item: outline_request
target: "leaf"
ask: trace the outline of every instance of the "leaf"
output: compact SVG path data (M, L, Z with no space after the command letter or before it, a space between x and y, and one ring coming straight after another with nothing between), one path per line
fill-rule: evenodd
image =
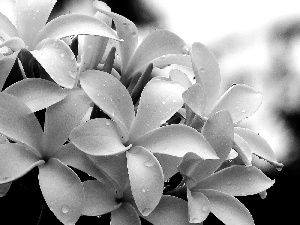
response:
M50 158L47 163L39 167L39 184L44 198L47 204L50 209L59 220L65 225L70 224L75 224L81 215L83 209L84 199L84 193L83 186L78 176L69 168L58 160L53 158Z
M266 176L262 171L257 168L253 166L248 167L241 165L237 165L228 167L215 173L209 177L201 181L197 186L192 189L192 191L201 191L201 189L211 189L215 190L234 196L240 196L251 195L259 193L271 187L275 182Z
M143 217L147 220L153 224L158 225L191 225L188 221L188 203L185 201L179 198L171 196L165 195L164 195L156 208L155 208L149 216Z
M120 207L122 203L116 201L116 192L112 187L105 184L97 180L89 180L84 182L83 182L85 197L83 210L82 214L84 215L91 216L96 216L111 212L115 210Z
M262 102L262 96L260 92L256 92L250 87L246 85L242 84L238 84L233 86L227 90L215 104L212 109L210 115L212 115L217 112L223 110L228 110L232 117L234 123L237 123L255 113L260 106Z
M31 46L34 39L37 34L42 28L46 23L51 12L57 0L46 0L42 1L36 0L16 0L16 8L17 16L16 25L18 32L19 36L23 39L27 46Z
M134 53L128 65L127 69L123 72L123 76L128 77L135 74L140 68L147 64L152 60L158 57L169 54L186 54L186 43L178 36L170 31L158 29L153 31L143 40Z
M127 203L123 203L119 208L111 213L111 225L141 225L141 222L139 218L138 214L134 208L129 204Z
M0 12L0 23L1 31L6 32L4 33L10 37L14 37L18 36L18 32L16 28L12 23L5 15ZM2 37L2 38L6 39L3 37Z
M201 190L202 193L207 197L210 202L210 208L212 213L220 220L226 225L254 225L254 222L252 217L247 208L240 202L235 198L231 196L221 192L213 190Z
M238 153L239 157L242 159L243 163L247 166L251 166L252 160L252 153L250 147L246 141L238 135L236 134L234 134L234 142L235 142L233 146L234 150Z
M106 72L89 70L81 74L80 83L83 89L96 105L114 120L118 125L122 131L123 141L126 142L129 137L129 130L131 126L134 119L134 107L130 96L126 88L121 84L119 80L114 77Z
M66 88L73 88L74 86L77 74L77 65L75 57L73 53L69 47L66 43L60 40L51 38L52 39L45 39L39 43L34 51L31 51L31 53L56 83Z
M210 50L208 49L202 43L196 42L192 44L191 58L196 80L196 82L202 84L204 88L206 106L205 108L205 112L207 115L211 108L218 98L219 97L220 81L221 83L220 69L217 60Z
M132 142L134 146L142 146L152 152L157 153L166 154L179 157L183 157L186 153L191 152L195 153L200 157L204 159L216 159L218 158L213 149L203 136L202 134L198 132L194 129L185 125L175 124L162 127L149 132L143 136L139 138L136 142Z
M4 90L3 92L14 96L19 99L29 107L32 112L35 112L48 107L60 101L65 98L67 94L64 90L54 83L43 79L37 78L28 78L30 79L25 79L13 84Z
M42 149L43 132L41 127L37 119L32 111L22 102L17 98L11 95L4 93L0 93L0 133L12 139L23 143L33 148L38 152Z
M187 193L188 203L189 217L189 221L192 223L200 223L204 221L206 219L210 212L210 203L206 196L203 193L199 192L191 192L188 188Z
M133 196L136 204L138 208L142 215L146 216L150 214L160 201L162 195L164 184L163 172L161 167L158 161L153 154L146 149L137 145L126 152L128 172L129 176L130 184Z
M9 74L15 62L18 55L19 51L17 51L7 56L1 57L1 54L0 57L0 75L1 73L0 80L0 89L1 91Z
M205 90L203 86L199 83L196 83L191 86L184 92L182 96L183 98L185 103L191 108L193 112L200 116L205 116L204 111L205 111L206 103Z
M11 181L15 180L21 177L27 173L33 168L44 163L44 161L40 159L41 158L21 144L10 143L8 144L1 144L0 149L0 184L7 183Z
M132 126L130 133L130 141L133 142L146 133L159 127L169 119L182 107L183 103L182 94L184 89L179 83L160 79L158 78L152 78L147 84L144 88L140 98L139 105L137 111L136 117Z
M112 121L107 119L101 118L102 119L93 119L85 123L80 125L73 130L70 135L70 139L73 144L82 151L86 153L91 155L102 156L113 155L121 153L127 150L131 146L125 146L122 144L117 125Z
M47 108L45 115L44 139L45 149L49 152L54 152L65 143L68 139L71 132L80 122L88 110L90 106L88 99L83 90L72 90L68 92L68 96L61 101Z
M68 15L64 15L56 18L51 21L44 26L39 32L35 38L32 44L30 49L34 49L35 46L44 39L49 38L54 38L58 39L70 36L85 35L89 35L102 36L114 39L119 41L120 40L113 30L104 22L96 18L90 16L79 14L70 14Z

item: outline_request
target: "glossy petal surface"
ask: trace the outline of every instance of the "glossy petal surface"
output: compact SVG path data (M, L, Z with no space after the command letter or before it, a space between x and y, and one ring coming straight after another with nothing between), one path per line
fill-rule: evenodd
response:
M189 213L189 221L192 223L200 223L204 221L206 219L210 212L210 203L206 196L203 193L199 192L192 192L189 190L187 190L188 205Z
M219 171L202 181L195 187L192 189L193 191L203 189L212 189L234 196L240 196L251 195L259 193L271 187L274 183L274 181L270 179L260 170L254 166L248 167L240 165L235 165L237 166L232 166Z
M52 158L44 165L39 167L39 182L42 193L45 200L47 204L50 209L54 214L62 223L66 225L71 224L75 224L81 215L82 209L83 209L84 197L83 185L77 175L69 168L58 160Z
M240 202L235 198L231 196L221 192L213 190L202 190L202 193L206 195L206 196L210 202L210 208L212 213L220 220L226 225L254 225L254 222L252 217L247 208Z
M190 80L186 74L180 70L176 69L172 69L169 74L169 78L173 81L180 83L184 88L186 91L191 85L192 87L192 84ZM180 56L184 56L186 55L182 55ZM184 95L183 98L184 100Z
M37 78L28 78L30 79L25 79L14 84L5 89L3 92L15 96L28 106L32 112L35 112L48 107L60 101L65 98L67 94L64 90L54 83L43 79Z
M52 39L46 39L41 42L36 46L35 50L31 52L31 53L42 66L55 82L60 85L67 88L73 88L77 74L77 66L75 57L73 53L69 47L66 43L60 40L50 38Z
M120 208L119 208L111 213L111 225L141 225L141 224L138 213L136 211L131 205L127 203L123 203Z
M94 71L90 70L82 73L80 80L80 84L84 90L100 109L101 109L115 121L122 130L123 140L126 141L128 140L129 130L131 126L134 119L134 110L132 101L130 96L126 88L122 85L118 79L107 73L99 71Z
M44 161L39 159L39 157L32 152L26 149L26 147L22 145L9 143L10 144L1 144L0 147L0 183L6 183L10 181L12 181L24 175L36 166L40 165L44 163Z
M122 144L121 140L116 123L110 120L101 118L103 119L94 119L87 122L79 126L73 130L70 136L71 142L78 148L87 154L101 156L118 154L128 149L128 147L126 147Z
M0 23L1 31L5 32L8 36L13 37L14 37L18 36L18 32L16 28L12 23L6 16L1 13L0 14Z
M0 132L8 137L23 143L34 148L39 152L42 148L43 132L41 127L37 119L30 109L22 102L17 98L11 95L4 93L0 93Z
M126 152L128 172L129 176L132 193L136 204L138 208L142 215L146 216L150 214L160 201L162 195L164 184L163 172L161 167L158 161L153 154L144 148L138 146L133 148Z
M90 16L79 14L70 14L68 15L64 15L52 20L44 26L42 30L38 33L34 40L32 47L33 49L41 40L48 38L61 38L70 36L83 35L91 35L102 36L114 39L119 40L118 36L115 33L106 23L96 18Z
M239 156L242 160L243 162L246 166L250 166L252 161L252 154L251 149L247 142L245 140L235 133L234 136L234 140L235 142L233 147L236 152L237 152Z
M16 60L17 56L19 52L15 52L12 54L7 56L1 57L1 54L0 57L0 75L1 73L0 80L0 89L1 91L7 78Z
M156 67L161 68L161 69L173 64L180 65L190 68L192 68L191 58L190 55L184 54L167 54L169 55L164 55L154 59L152 62L155 68Z
M90 181L85 181L83 184L84 188L85 198L83 210L82 214L84 215L91 216L96 216L111 212L116 209L122 204L121 202L117 203L116 198L116 192L112 187L105 184L97 180L88 180Z
M182 95L184 88L180 84L176 82L168 81L156 78L149 81L142 92L135 120L130 133L130 138L131 142L135 141L136 139L150 131L157 128L169 119L182 107L183 103Z
M27 46L30 46L38 32L39 32L46 23L51 12L57 0L46 0L42 1L38 0L17 0L16 5L17 19L16 24L19 36L23 39Z
M195 83L195 84L188 88L182 95L185 103L191 108L193 112L200 116L204 116L205 114L204 115L206 105L206 101L205 90L201 83Z
M193 67L195 74L196 82L202 84L205 90L206 104L205 112L208 113L211 108L219 96L219 91L221 79L219 66L217 60L210 50L208 50L206 46L198 42L194 42L192 46L191 56L192 60Z
M179 157L183 157L186 153L191 152L195 153L200 157L204 159L216 159L218 158L213 149L203 136L203 135L192 128L187 126L178 124L173 124L175 125L170 125L161 127L150 132L143 136L133 143L136 146L142 146L154 153L159 153L166 154Z
M238 84L233 86L226 91L216 103L212 109L210 116L217 112L223 110L228 110L233 118L233 123L237 123L255 113L260 106L262 102L262 96L260 92L256 92L250 87L246 85L242 84Z

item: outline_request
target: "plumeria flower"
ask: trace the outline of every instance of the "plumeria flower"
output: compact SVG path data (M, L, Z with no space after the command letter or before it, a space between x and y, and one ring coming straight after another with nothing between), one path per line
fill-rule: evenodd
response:
M32 54L51 76L56 73L60 74L65 73L69 76L73 77L76 71L65 71L66 62L64 53L60 51L61 45L56 45L55 39L84 34L103 36L119 40L114 31L102 21L96 18L86 15L76 14L64 15L52 20L46 24L56 0L47 0L43 1L33 0L17 0L15 4L16 10L16 26L6 17L2 14L0 14L0 34L1 42L0 47L1 51L0 60L1 69L0 87L2 88L5 81L21 49L32 51ZM63 81L57 80L55 81L59 84L64 84ZM49 67L53 67L50 71Z
M255 167L251 166L237 165L233 166L217 171L229 155L233 143L234 133L234 125L231 116L227 110L223 110L216 113L206 120L201 132L206 139L211 145L218 155L219 159L215 160L194 160L187 154L179 167L179 170L186 180L189 212L189 221L192 223L199 223L205 220L209 213L211 212L225 224L231 225L232 224L254 224L252 216L242 203L237 200L234 196L243 196L256 194L264 191L272 186L275 182L270 179L261 171Z
M96 105L108 115L111 119L100 118L90 120L74 129L70 135L70 140L76 147L89 155L98 156L102 156L117 155L126 152L126 160L131 188L135 202L140 212L144 215L148 215L157 205L162 195L164 180L162 167L153 153L165 155L170 155L181 159L188 152L193 152L199 157L205 159L209 159L217 158L212 148L199 132L192 128L184 125L174 125L159 127L174 115L173 114L182 107L183 101L182 96L183 88L179 83L157 78L153 79L147 83L142 93L136 115L134 109L131 97L125 87L118 79L107 73L101 71L91 70L81 74L80 83L82 88ZM121 167L116 163L115 167ZM166 165L162 166L168 167L166 159ZM145 192L142 190L150 190Z
M262 97L261 93L254 90L250 87L244 84L240 84L234 85L227 90L224 94L220 96L219 92L221 80L219 65L215 57L203 44L197 42L192 45L191 55L192 65L195 76L196 83L192 85L191 83L186 82L186 78L182 77L176 76L176 80L180 80L185 83L187 89L183 94L183 98L186 104L193 112L187 111L187 121L192 126L197 126L201 129L203 122L216 113L222 110L227 110L230 114L234 124L237 124L257 111L262 102ZM274 152L264 139L257 134L248 129L236 127L234 137L234 150L236 150L243 161L247 165L251 165L252 159L252 153L266 160L277 167L282 167L282 164L277 162Z

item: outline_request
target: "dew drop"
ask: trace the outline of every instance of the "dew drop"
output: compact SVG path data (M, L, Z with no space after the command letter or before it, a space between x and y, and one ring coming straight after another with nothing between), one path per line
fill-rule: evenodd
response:
M69 212L69 211L68 207L64 205L64 207L63 205L61 209L63 214L64 213L65 214Z
M62 52L59 56L62 58L65 56Z
M198 218L192 218L191 221L191 223L200 223L202 221Z
M136 32L132 32L132 36L136 36L138 34Z
M166 56L164 55L160 57L161 58L159 59L163 61L166 60Z
M210 209L206 206L204 206L200 209L204 212L206 212Z
M143 163L145 164L144 165L147 167L151 167L155 165L155 161L147 161Z
M146 208L142 210L142 214L145 216L149 215L152 211L152 209L150 208Z
M184 55L188 55L189 54L189 50L187 46L185 46L182 48L182 52Z
M129 24L127 22L123 22L124 27L125 26L128 26Z
M108 126L111 124L109 123L111 122L107 121L104 123Z
M200 68L200 72L204 73L205 72L205 68L201 67L203 68Z
M177 101L175 99L171 101L174 103Z
M149 190L147 188L143 187L142 187L141 191L144 193L149 192Z
M162 104L166 104L165 100L164 102L163 100Z
M37 13L41 12L37 9L36 12Z
M246 113L246 110L244 109L240 111L243 113Z

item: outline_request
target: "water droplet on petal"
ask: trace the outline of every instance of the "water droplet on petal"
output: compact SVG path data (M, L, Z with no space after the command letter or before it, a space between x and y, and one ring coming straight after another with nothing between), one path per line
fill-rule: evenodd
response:
M111 122L107 121L104 123L108 126L111 124L109 123Z
M149 215L152 211L152 209L150 208L146 208L142 210L142 214L145 216Z
M65 56L62 52L59 56L62 58Z
M153 160L144 162L144 165L147 167L151 167L155 165L155 161L151 161Z
M244 109L240 111L243 113L246 113L246 110Z
M144 193L148 192L150 190L146 189L148 188L142 187L141 191Z
M37 13L41 12L37 9L36 12Z
M136 32L132 32L132 36L136 36L138 34Z
M187 46L185 46L182 48L182 52L184 55L188 55L189 54L189 50Z
M205 72L205 68L201 67L203 68L200 68L200 72L203 72L201 73Z
M163 100L162 104L166 104L165 100L164 102Z
M64 205L64 207L63 205L61 209L63 214L64 213L65 214L69 212L69 211L68 207Z
M191 221L191 223L200 223L202 221L198 218L192 218Z

